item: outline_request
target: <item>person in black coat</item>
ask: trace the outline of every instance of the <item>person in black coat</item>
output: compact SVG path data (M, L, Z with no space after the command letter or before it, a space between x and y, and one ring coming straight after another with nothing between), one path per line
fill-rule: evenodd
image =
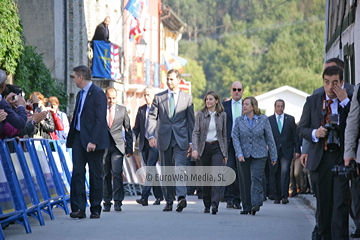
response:
M72 211L70 215L71 218L86 218L85 210L86 206L85 175L86 171L85 167L87 163L89 167L90 185L90 218L100 218L101 204L103 197L103 158L105 150L109 147L109 133L106 119L107 103L106 96L102 89L91 82L91 70L86 66L79 66L74 68L73 80L77 87L82 89L77 95L73 120L72 120L66 144L67 148L72 148L73 169L71 183L70 202Z
M111 17L107 16L102 23L99 24L96 28L92 41L96 40L105 41L109 42L109 31L108 27L110 22L110 18Z

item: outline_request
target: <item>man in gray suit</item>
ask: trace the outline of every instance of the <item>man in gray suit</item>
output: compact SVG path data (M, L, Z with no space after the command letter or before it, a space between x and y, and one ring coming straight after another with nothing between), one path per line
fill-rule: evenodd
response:
M192 98L189 94L184 92L179 89L179 85L181 78L179 71L172 69L167 72L167 85L169 89L159 93L155 96L149 115L149 122L147 130L149 138L149 143L150 147L157 147L159 151L161 166L178 166L176 167L186 166L186 156L191 153L191 139L194 126L194 110L192 102ZM179 186L176 186L176 194L178 197L178 203L176 211L180 212L187 206L186 199L186 185ZM166 202L166 205L162 211L172 211L172 207L174 198L174 186L164 186L163 191Z
M114 198L115 203L114 208L115 211L121 211L122 202L124 198L124 191L122 174L123 170L123 158L126 153L127 158L133 154L133 150L132 146L133 144L132 131L129 117L126 108L123 106L116 104L117 93L116 88L110 87L106 89L106 96L108 101L107 116L108 129L110 134L110 146L105 152L103 161L104 175L104 207L103 212L107 212L110 211L112 198ZM122 133L123 129L125 132L125 143L124 141Z
M351 160L355 160L360 163L360 149L359 138L360 138L358 129L360 128L360 106L358 98L359 90L360 85L356 85L354 90L354 94L352 98L350 110L347 120L347 124L345 130L344 158L344 162L345 166L349 166ZM349 237L356 238L360 238L360 193L359 176L357 181L352 181L351 186L351 193L352 201L351 205L350 214L354 221L356 228L356 230L351 233Z

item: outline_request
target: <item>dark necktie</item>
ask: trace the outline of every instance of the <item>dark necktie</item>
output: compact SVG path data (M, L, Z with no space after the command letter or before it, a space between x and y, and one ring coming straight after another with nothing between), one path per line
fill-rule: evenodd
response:
M74 117L75 129L78 123L79 114L81 109L82 99L84 91L85 90L81 90L79 95L78 104L76 107L76 109ZM78 130L80 130L79 128Z
M333 103L333 100L329 99L330 100L327 100L326 112L325 119L325 124L330 124L330 114L332 113L330 105ZM324 150L328 150L327 143L327 139L328 141L327 136L324 140Z

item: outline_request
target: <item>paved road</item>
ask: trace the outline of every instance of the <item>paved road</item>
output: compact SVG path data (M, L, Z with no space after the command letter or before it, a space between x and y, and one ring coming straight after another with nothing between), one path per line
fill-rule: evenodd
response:
M226 203L221 203L218 215L204 214L202 200L198 200L196 196L188 196L188 207L182 212L162 212L163 204L159 206L151 205L144 207L135 203L136 196L129 196L124 203L122 212L107 212L102 214L100 219L72 219L60 209L54 209L56 219L51 221L45 213L46 226L40 226L36 220L31 219L32 234L26 234L24 228L17 224L11 226L4 231L7 240L49 239L53 240L90 239L139 239L229 239L264 240L273 239L280 240L284 239L301 240L310 239L311 233L314 226L314 213L300 198L291 198L288 205L276 205L271 201L266 201L257 216L245 215L240 215L238 210L224 208ZM86 215L90 217L89 208Z

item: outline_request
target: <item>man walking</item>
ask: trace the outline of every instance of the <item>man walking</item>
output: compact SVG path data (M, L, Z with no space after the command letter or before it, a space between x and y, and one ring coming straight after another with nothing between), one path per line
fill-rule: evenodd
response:
M147 86L144 91L144 96L146 104L140 107L136 116L135 125L133 129L133 133L135 137L135 139L139 137L139 152L141 152L142 157L144 161L147 166L155 167L159 157L159 153L158 149L154 147L150 147L147 138L147 134L146 129L148 125L148 117L153 100L155 95L154 90L151 86ZM136 202L144 206L148 206L148 198L150 194L151 186L143 186L142 192L141 199L137 199ZM163 199L162 191L160 186L153 186L153 192L155 197L155 201L152 205L160 205L160 203Z
M161 163L162 166L175 166L178 168L186 166L186 156L191 153L191 141L194 124L194 109L191 96L179 89L179 84L181 80L181 76L178 70L170 69L167 74L167 82L168 90L156 94L149 115L149 125L147 129L149 137L149 143L150 147L157 147L159 151ZM176 211L180 212L187 206L186 197L187 190L185 184L180 186L176 186L176 194L178 197L178 203ZM172 211L172 207L174 198L174 186L164 186L163 191L166 202L166 205L162 211Z
M230 92L232 96L231 100L223 102L224 109L227 115L227 123L226 121L227 129L228 156L227 166L231 168L235 171L236 175L236 180L230 185L225 187L225 191L224 196L225 200L227 203L226 207L228 208L241 209L240 201L240 184L239 182L241 177L239 173L240 173L240 164L237 159L231 136L232 131L234 124L235 126L235 121L237 117L241 116L242 110L242 96L244 89L242 83L238 81L232 83Z
M122 202L124 198L124 191L122 174L123 170L123 160L125 153L128 158L133 154L132 143L133 145L132 133L129 116L125 107L117 104L117 93L116 88L110 87L106 89L106 95L108 104L107 109L107 117L108 129L110 137L110 143L109 148L105 150L103 162L104 174L104 207L103 211L106 212L110 211L111 205L111 200L114 199L114 211L121 211ZM124 141L122 131L125 130L125 143Z
M272 131L277 149L278 157L278 164L270 165L270 188L273 195L275 199L274 203L279 204L281 199L283 204L289 203L288 197L289 195L288 191L289 187L290 179L290 168L291 162L294 157L297 158L300 156L300 144L298 136L296 132L296 126L294 117L290 115L284 113L285 103L283 99L279 99L275 101L274 110L275 113L268 118L272 129Z
M66 146L72 149L73 172L72 173L70 199L71 209L70 218L86 218L86 200L85 181L86 163L89 167L90 183L90 218L100 218L101 208L101 204L103 193L103 170L102 161L105 149L108 148L109 140L108 131L106 125L106 97L104 93L101 89L91 82L91 70L86 66L79 66L74 68L73 80L77 87L83 89L77 94L73 121L71 124Z

